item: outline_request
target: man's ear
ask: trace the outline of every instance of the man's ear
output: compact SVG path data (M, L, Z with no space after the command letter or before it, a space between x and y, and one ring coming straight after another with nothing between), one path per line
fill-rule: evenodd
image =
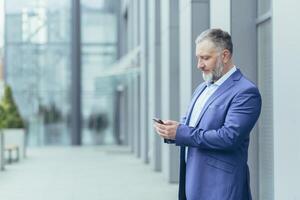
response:
M223 50L222 55L222 59L224 64L227 64L230 60L231 58L231 54L228 49L224 49L226 50Z

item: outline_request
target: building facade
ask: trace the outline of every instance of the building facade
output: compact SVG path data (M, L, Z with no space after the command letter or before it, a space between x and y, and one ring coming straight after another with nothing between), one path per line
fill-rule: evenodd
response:
M300 81L297 77L300 50L297 47L300 39L296 35L300 28L294 21L295 17L300 15L296 8L300 5L296 0L281 1L271 0L244 1L232 0L218 1L214 0L124 0L121 7L120 24L122 28L120 38L120 53L125 56L133 49L139 47L141 53L136 57L140 70L140 74L128 78L124 92L126 106L130 111L121 117L122 124L127 124L128 140L132 150L142 161L152 166L154 170L161 171L168 182L178 182L179 149L175 146L163 144L161 140L155 133L152 126L152 117L167 119L179 120L184 113L190 100L193 89L202 81L201 73L196 69L196 62L194 54L195 46L194 41L197 35L209 28L219 27L229 32L232 36L234 44L234 61L237 67L251 80L259 87L263 101L263 107L259 121L251 133L251 141L249 149L249 161L253 199L271 200L276 199L300 199L297 189L297 181L300 177L300 152L296 146L300 138L297 129L298 115L300 107L297 102L300 97L297 87L300 85ZM295 16L289 18L285 16Z
M94 140L87 129L86 119L95 112L105 110L109 115L110 124L108 142L128 145L135 156L154 170L160 172L167 182L178 184L179 162L179 148L173 145L166 145L154 131L152 118L179 120L186 110L193 91L202 80L201 72L196 68L195 49L195 38L205 29L218 27L224 29L232 35L234 46L234 64L251 80L258 86L262 96L262 112L259 120L251 134L248 163L250 168L252 193L253 199L262 200L300 199L298 181L300 177L300 152L297 144L300 139L297 128L299 120L300 107L298 102L300 97L298 73L300 60L298 47L300 26L295 20L300 14L298 10L300 3L295 0L253 0L249 1L231 0L107 0L101 1L75 0L53 1L37 0L31 1L7 0L5 6L5 81L12 85L18 103L24 115L29 117L33 125L31 131L37 134L33 143L44 144L44 129L55 130L61 134L54 143L70 144L73 131L69 130L70 116L74 116L74 122L83 123L75 134L76 143L91 144ZM43 111L41 105L48 106L53 105L62 113L61 124L46 127L39 111Z

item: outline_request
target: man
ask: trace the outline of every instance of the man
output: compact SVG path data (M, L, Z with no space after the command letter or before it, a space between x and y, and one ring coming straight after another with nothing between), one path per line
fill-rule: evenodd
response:
M180 123L166 119L163 124L155 123L156 132L164 139L173 141L176 145L181 146L179 197L180 200L243 200L251 199L251 194L249 184L249 169L247 163L248 157L249 135L257 120L260 114L261 108L261 97L256 86L244 77L239 69L234 65L232 60L233 48L231 37L227 32L219 29L209 29L198 36L196 40L196 46L197 68L202 71L203 78L205 82L201 84L196 88L187 112Z

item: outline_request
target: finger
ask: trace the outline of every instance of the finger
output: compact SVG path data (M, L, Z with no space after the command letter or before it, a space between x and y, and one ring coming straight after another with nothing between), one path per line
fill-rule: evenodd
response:
M169 137L168 131L157 128L156 129L157 133L162 137L167 138Z
M161 133L162 134L166 134L165 130L158 127L156 127L157 132Z
M172 125L173 123L173 121L171 120L165 120L164 123L166 125Z
M164 134L160 134L160 138L161 137L165 139L169 139L169 136L168 136Z
M165 138L167 139L167 135L158 131L156 132L160 137Z
M166 128L166 126L162 124L158 123L156 123L156 127L161 128L159 129L165 130Z
M153 127L154 127L157 132L159 128L160 129L159 125L158 124L154 124Z
M166 120L165 123L167 125L174 125L179 123L176 121L170 120Z

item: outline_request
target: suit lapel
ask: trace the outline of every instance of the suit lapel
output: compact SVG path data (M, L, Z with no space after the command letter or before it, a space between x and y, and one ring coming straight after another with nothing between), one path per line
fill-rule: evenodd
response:
M197 125L203 116L205 112L209 106L211 104L212 104L215 99L224 93L228 90L234 85L234 81L239 80L242 75L239 69L237 69L237 71L231 76L220 86L219 87L207 101L204 106L197 120L196 125Z
M186 121L185 120L185 125L188 125L190 120L191 114L196 101L201 94L204 90L206 88L206 84L202 84L202 87L201 85L198 91L193 97L187 113L188 113Z

